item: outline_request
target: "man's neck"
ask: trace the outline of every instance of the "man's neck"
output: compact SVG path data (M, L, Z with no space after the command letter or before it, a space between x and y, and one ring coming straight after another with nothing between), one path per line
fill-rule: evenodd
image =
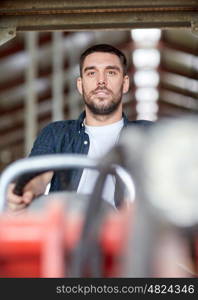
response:
M117 111L112 114L108 115L99 115L93 114L93 113L89 111L85 108L86 114L85 120L85 124L89 126L103 126L112 124L121 120L122 118L122 111Z

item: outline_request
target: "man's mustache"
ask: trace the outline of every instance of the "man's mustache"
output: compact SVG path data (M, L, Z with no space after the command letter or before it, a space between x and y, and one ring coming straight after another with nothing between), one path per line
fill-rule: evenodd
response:
M97 92L104 91L108 93L112 94L112 91L106 88L107 87L102 87L101 86L97 87L93 92L92 90L92 94L96 94Z

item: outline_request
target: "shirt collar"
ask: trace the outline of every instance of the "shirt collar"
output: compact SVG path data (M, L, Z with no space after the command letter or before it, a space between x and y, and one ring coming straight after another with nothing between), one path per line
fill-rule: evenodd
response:
M83 129L84 129L84 120L86 116L85 111L83 111L79 116L77 122L78 130ZM125 114L126 113L122 113L122 115L124 123L124 127L126 127L128 125L129 121Z
M78 130L80 130L84 129L84 123L85 115L85 111L83 111L79 116L77 120L77 124Z
M124 127L126 127L128 125L129 121L126 115L124 114L126 113L122 113L122 115L124 122Z

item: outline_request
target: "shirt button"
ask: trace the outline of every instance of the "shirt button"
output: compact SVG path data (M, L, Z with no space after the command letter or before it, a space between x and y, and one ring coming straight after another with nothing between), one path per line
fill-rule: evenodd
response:
M84 144L87 145L88 143L88 141L84 141Z

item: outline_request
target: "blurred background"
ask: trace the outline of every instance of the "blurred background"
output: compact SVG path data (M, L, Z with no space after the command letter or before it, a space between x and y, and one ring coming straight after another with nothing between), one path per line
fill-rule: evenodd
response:
M83 102L76 88L76 79L79 75L79 61L80 55L87 47L100 43L109 43L119 48L126 54L128 61L128 72L131 80L130 91L124 98L124 110L129 119L138 119L157 120L161 118L174 118L189 114L198 114L198 42L197 23L198 1L176 1L134 1L119 1L72 1L22 1L1 1L0 6L0 151L0 172L12 162L27 155L38 132L48 123L56 120L77 118L83 108ZM12 37L9 41L8 35Z

